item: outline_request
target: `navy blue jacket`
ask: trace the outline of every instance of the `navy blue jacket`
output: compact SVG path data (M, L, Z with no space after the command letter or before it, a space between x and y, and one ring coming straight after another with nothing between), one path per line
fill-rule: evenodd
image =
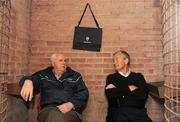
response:
M69 67L67 67L66 72L65 71L59 79L56 79L56 78L53 72L53 68L51 67L49 67L47 68L37 72L30 76L26 76L21 79L20 82L20 86L22 86L23 85L25 80L28 79L33 81L34 91L40 91L41 96L40 101L41 108L48 107L54 107L58 105L62 104L66 102L70 102L74 105L75 111L81 113L83 108L85 105L88 99L89 93L87 87L86 87L81 75L77 72L73 70Z

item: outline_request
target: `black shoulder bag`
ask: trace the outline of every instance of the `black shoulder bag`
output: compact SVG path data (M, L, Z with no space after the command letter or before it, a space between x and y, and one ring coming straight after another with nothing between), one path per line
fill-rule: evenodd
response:
M89 3L87 3L83 13L78 24L75 28L74 32L73 49L83 50L92 51L100 51L102 40L102 28L100 28L98 23L92 11L91 7ZM86 10L88 6L90 10L96 24L97 28L89 27L80 27L81 22L86 11Z

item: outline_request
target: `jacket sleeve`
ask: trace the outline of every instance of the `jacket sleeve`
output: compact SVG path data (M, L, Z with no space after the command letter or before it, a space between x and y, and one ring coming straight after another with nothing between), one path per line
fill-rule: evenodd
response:
M105 94L107 98L114 98L121 97L125 95L129 92L128 85L128 83L127 82L123 82L123 80L121 84L117 81L115 80L118 80L114 77L110 75L108 77L107 75L105 89ZM109 84L113 84L115 87L116 88L112 88L106 89L106 88Z
M113 84L114 85L112 81L111 80L110 76L107 76L106 80L106 84L104 89L106 97L109 99L110 98L116 98L118 95L118 89L116 88L112 88L106 89L106 88L109 84Z
M41 79L41 71L39 71L35 73L30 76L24 76L20 79L19 84L22 88L23 85L25 80L31 80L33 83L34 90L37 91L39 90L40 82L39 82Z
M136 77L135 81L132 82L132 86L133 85L137 86L137 89L131 92L128 92L133 96L134 96L139 99L147 99L148 97L149 89L148 89L146 81L144 77L141 73L137 73L137 79Z
M87 88L81 76L80 75L77 79L76 86L76 90L73 96L70 101L71 102L73 103L75 110L80 111L81 111L81 109L85 106L89 96L89 93Z

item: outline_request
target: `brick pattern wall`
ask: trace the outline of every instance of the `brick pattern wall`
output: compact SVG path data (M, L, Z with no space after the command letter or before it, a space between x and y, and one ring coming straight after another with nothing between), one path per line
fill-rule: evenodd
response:
M18 81L19 79L19 78L28 73L28 68L30 56L31 52L30 54L30 24L31 18L30 20L31 10L31 0L23 0L21 1L11 0L11 24L10 39L9 58L9 81L11 82Z
M31 7L31 0L23 0L19 1L11 0L12 5L11 12L12 19L11 20L11 29L9 67L9 82L18 81L21 76L28 73L29 68L31 73L49 65L49 57L54 52L64 52L69 58L68 64L83 75L85 81L90 93L90 96L87 107L83 114L85 122L104 122L105 120L107 103L104 94L104 90L105 79L108 74L114 72L112 61L112 53L119 49L123 49L129 52L132 58L132 65L131 69L134 71L142 72L148 82L158 81L163 79L162 70L162 61L161 52L162 48L160 39L161 29L160 19L161 11L159 0L90 0L68 0L64 1L60 0L32 0L32 11L30 11ZM85 6L86 2L89 2L100 25L103 29L103 39L101 52L93 52L77 50L72 50L72 44L74 28L77 24ZM163 115L161 114L162 110L154 100L150 98L147 105L148 111L149 114L154 121L161 121ZM15 102L13 105L9 104L11 114L14 114L9 119L13 122L19 121L19 119L25 116L16 115L15 113L23 114L26 110L21 106L19 102ZM89 10L88 10L82 22L82 26L91 26L95 27L95 25ZM37 109L35 107L34 110L30 110L29 115L35 118L28 121L35 121L36 117L34 114ZM19 110L16 108L20 108L19 111L14 112L11 110ZM12 109L13 106L17 107Z
M9 55L8 70L9 71L8 76L8 81L11 82L15 82L19 81L20 77L28 73L28 68L30 56L30 20L31 22L30 16L31 4L31 0L11 0L11 12L10 39ZM27 118L28 112L26 107L23 103L22 99L21 99L17 97L8 96L8 101L7 120L9 122L27 122Z
M160 39L161 29L160 19L161 11L159 0L85 0L87 1L79 0L68 0L64 1L60 0L33 0L32 7L31 39L32 45L32 57L30 61L30 71L31 73L49 65L49 57L54 52L64 52L69 58L68 64L73 68L82 74L90 92L90 96L88 104L83 114L85 122L104 122L106 114L106 101L103 90L106 76L114 71L112 63L112 55L116 50L121 49L128 51L132 58L132 64L131 68L133 71L142 72L148 82L158 81L163 79L162 70L162 61L161 52L162 48ZM72 44L74 29L78 22L85 6L86 2L89 2L100 25L103 29L103 39L101 52L93 52L77 50L72 49ZM84 19L81 26L91 26L95 27L95 24L89 10L88 10L84 17ZM148 111L152 119L161 119L163 115L155 114L162 110L159 108L157 109L153 107L152 109ZM153 99L149 99L152 104L148 104L148 109L154 104Z

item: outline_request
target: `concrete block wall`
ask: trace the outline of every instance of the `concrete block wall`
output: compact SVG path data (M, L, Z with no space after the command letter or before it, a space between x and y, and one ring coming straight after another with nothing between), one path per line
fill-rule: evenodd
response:
M110 73L114 72L112 61L112 54L119 49L127 50L131 56L132 62L131 70L144 73L147 82L151 82L163 80L162 61L161 31L161 22L160 18L161 14L161 9L159 0L72 0L32 0L32 7L31 4L31 0L16 1L12 0L12 5L11 38L10 42L9 81L18 81L20 77L25 74L30 74L40 69L44 68L50 64L49 59L50 55L55 52L64 52L69 59L67 64L81 73L90 92L90 96L87 107L83 113L84 121L87 122L105 122L107 102L104 93L104 87L106 76ZM103 29L102 47L101 52L92 52L72 49L74 27L77 25L84 8L87 2L89 2L100 25ZM163 119L162 110L163 112L162 106L159 106L150 96L150 98L147 104L148 112L152 119L159 122ZM88 10L84 17L81 26L95 27L95 24L89 10ZM35 107L29 110L29 116L33 117L29 121L36 121L36 117L34 114L37 109Z

